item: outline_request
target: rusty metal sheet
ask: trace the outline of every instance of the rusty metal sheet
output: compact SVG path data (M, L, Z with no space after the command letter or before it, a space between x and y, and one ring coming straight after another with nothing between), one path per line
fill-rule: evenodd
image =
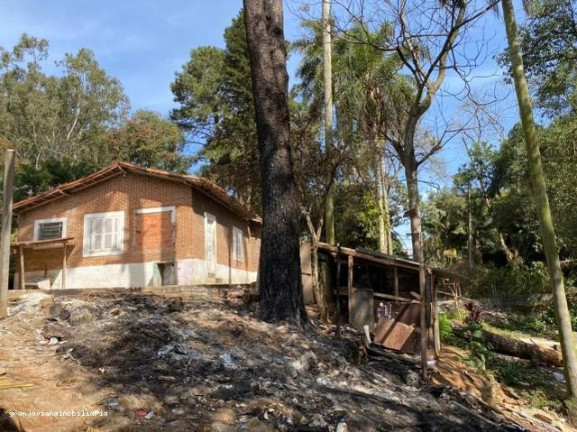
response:
M377 324L375 331L374 343L383 345L388 348L395 349L406 353L413 354L419 352L419 331L415 326L406 324L391 318L381 318Z

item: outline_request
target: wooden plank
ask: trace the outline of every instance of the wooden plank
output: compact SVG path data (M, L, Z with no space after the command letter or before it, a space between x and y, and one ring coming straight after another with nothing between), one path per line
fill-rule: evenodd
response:
M19 246L20 269L19 286L20 291L25 289L25 261L24 252L24 248L21 244L21 246Z
M395 265L394 270L394 295L398 297L399 295L399 280L398 269Z
M348 283L347 287L348 295L348 308L349 318L351 317L352 309L353 296L354 292L353 281L354 259L353 255L349 255L348 258Z
M354 250L349 248L341 247L339 252L343 255L351 256L357 258L377 263L383 265L395 266L415 271L418 271L417 263L413 264L408 264L412 262L405 260L401 261L394 259L390 259L377 257L372 255ZM326 243L319 242L317 243L319 250L328 251L332 253L337 253L337 247L326 244Z
M377 292L373 293L373 296L377 298L382 298L396 301L400 302L411 303L418 303L420 302L414 300L414 299L404 297L393 295L381 293L375 293Z
M433 306L433 326L434 346L435 356L438 358L441 348L440 335L439 318L438 320L439 310L437 296L436 278L434 274L430 276L432 277L431 285L432 283Z
M428 380L428 365L427 361L428 337L426 321L426 298L425 291L426 279L425 266L421 264L419 268L419 279L420 301L420 316L421 350L421 361L422 375L424 380Z
M74 237L67 237L65 238L53 239L33 241L28 241L13 243L12 242L11 247L18 247L22 246L27 248L30 247L38 246L42 245L55 244L67 242L74 240Z

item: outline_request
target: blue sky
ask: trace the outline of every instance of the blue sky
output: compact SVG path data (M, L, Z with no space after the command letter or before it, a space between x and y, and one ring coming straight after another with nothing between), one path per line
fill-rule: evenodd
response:
M46 38L50 44L50 61L63 59L65 53L74 52L83 47L93 50L98 61L107 72L120 80L131 102L132 109L151 109L166 116L174 106L170 85L176 73L189 58L190 49L204 45L223 46L223 32L240 9L242 2L238 0L124 0L120 1L102 0L3 0L0 10L0 45L6 48L13 46L24 32L39 38ZM502 74L491 57L504 47L505 40L502 20L490 13L478 30L488 37L489 50L481 66L472 73L479 78L473 81L475 87L492 89L491 85L496 85L500 93L507 93L502 84ZM296 0L287 0L285 10L285 36L290 40L301 36L298 13L300 2ZM465 150L457 139L442 153L442 159L449 174L454 173L465 160ZM457 119L463 116L459 103L450 98L443 98L427 121L433 125L440 111L449 119ZM501 104L502 120L506 131L516 122L517 114L513 99L510 97ZM438 183L449 181L449 177L441 178L431 169L421 173L424 179ZM449 74L444 87L452 92L462 86L457 76ZM298 58L292 58L289 63L289 74L295 70Z
M148 108L166 115L173 106L172 97L169 86L175 74L188 59L191 48L206 45L223 46L223 32L240 9L242 2L233 0L144 0L100 1L75 0L2 0L0 11L0 45L6 48L13 46L24 32L36 37L45 38L50 42L50 59L54 61L61 59L65 53L74 52L83 47L93 50L98 61L107 72L121 81L134 109ZM287 32L289 37L296 37L298 33L298 20L287 11Z

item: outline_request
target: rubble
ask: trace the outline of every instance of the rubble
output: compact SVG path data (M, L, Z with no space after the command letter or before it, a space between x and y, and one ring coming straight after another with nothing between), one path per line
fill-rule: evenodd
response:
M379 358L367 354L360 360L356 336L337 339L329 335L333 329L319 326L317 332L304 334L289 326L265 323L256 319L243 298L199 299L188 296L174 296L128 294L92 295L88 298L59 297L60 309L54 305L45 315L35 309L26 321L12 317L5 323L12 331L25 323L32 323L42 330L42 337L59 337L57 346L35 345L26 349L45 350L51 370L60 364L66 371L66 394L75 394L93 408L107 411L110 415L96 420L87 418L82 425L44 427L42 431L118 431L122 430L157 431L288 431L332 432L397 430L402 431L519 431L523 428L479 402L445 386L423 384L414 363L403 358ZM23 403L34 394L15 393L5 400ZM59 382L51 388L52 398L58 398L57 390L65 384ZM51 384L47 372L41 381L48 390ZM71 311L69 319L60 319L63 309Z

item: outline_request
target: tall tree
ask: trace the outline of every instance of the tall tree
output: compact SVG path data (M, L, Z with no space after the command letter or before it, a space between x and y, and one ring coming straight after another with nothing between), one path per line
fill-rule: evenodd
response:
M530 3L527 23L520 28L520 40L524 63L529 80L535 85L535 96L536 106L552 117L559 114L575 113L577 109L577 25L576 4L574 0L544 0ZM507 61L506 53L500 59Z
M531 182L535 197L543 241L543 247L549 271L553 284L553 292L554 304L557 315L560 339L563 356L566 382L568 392L573 402L571 407L574 415L577 408L577 353L571 325L571 319L568 308L556 237L549 204L539 145L533 117L530 94L525 76L521 51L512 0L501 0L513 77L526 147Z
M191 164L191 158L183 155L185 140L181 129L174 123L163 118L155 112L143 110L139 110L122 125L109 131L108 136L108 149L111 159L129 162L145 167L156 168L164 170L182 173L186 172Z
M96 164L102 163L102 157L107 154L104 150L106 133L109 127L120 124L126 116L128 109L128 101L118 80L111 77L101 68L90 50L81 49L75 54L66 54L64 59L56 63L61 71L58 75L46 75L41 69L48 56L48 41L23 35L20 41L9 51L2 49L0 64L0 134L5 141L10 141L18 153L20 161L33 163L38 166L42 161L51 158L68 157L74 159L87 159Z
M242 10L224 32L225 48L201 47L192 50L190 59L182 68L171 87L179 106L171 112L171 118L184 128L190 141L202 146L196 156L204 163L201 172L231 190L239 200L259 211L260 207L259 157L254 116L254 105L252 93L244 17Z
M488 10L493 7L494 3L476 9L474 3L465 1L440 2L427 0L410 0L398 2L390 0L366 2L362 0L342 2L344 15L342 30L347 33L348 22L362 23L361 29L370 29L370 24L382 17L386 17L376 24L378 28L383 27L383 23L387 22L391 25L388 34L381 34L377 37L368 31L356 37L358 43L368 44L381 51L395 52L412 78L414 89L413 96L401 127L387 131L387 138L394 148L404 168L408 199L408 209L406 213L410 220L412 241L413 259L420 262L424 261L420 207L418 169L429 159L443 148L450 139L457 135L461 128L448 124L442 133L432 139L423 139L419 142L418 132L423 118L432 106L435 99L438 95L449 70L454 70L463 75L472 67L474 61L462 53L454 55L455 49L465 42L466 29Z
M261 300L259 314L262 319L269 321L287 320L301 327L308 322L303 300L299 248L299 213L290 144L290 122L288 86L288 76L286 66L286 50L283 27L283 9L281 0L244 0L246 30L255 108L261 170L263 221L259 274Z
M327 153L333 152L333 96L332 92L333 88L332 63L332 45L331 4L330 0L323 0L322 5L322 34L323 56L323 72L324 106L324 143ZM336 244L335 232L334 197L334 188L331 184L328 191L325 208L325 218L326 242L332 245Z

